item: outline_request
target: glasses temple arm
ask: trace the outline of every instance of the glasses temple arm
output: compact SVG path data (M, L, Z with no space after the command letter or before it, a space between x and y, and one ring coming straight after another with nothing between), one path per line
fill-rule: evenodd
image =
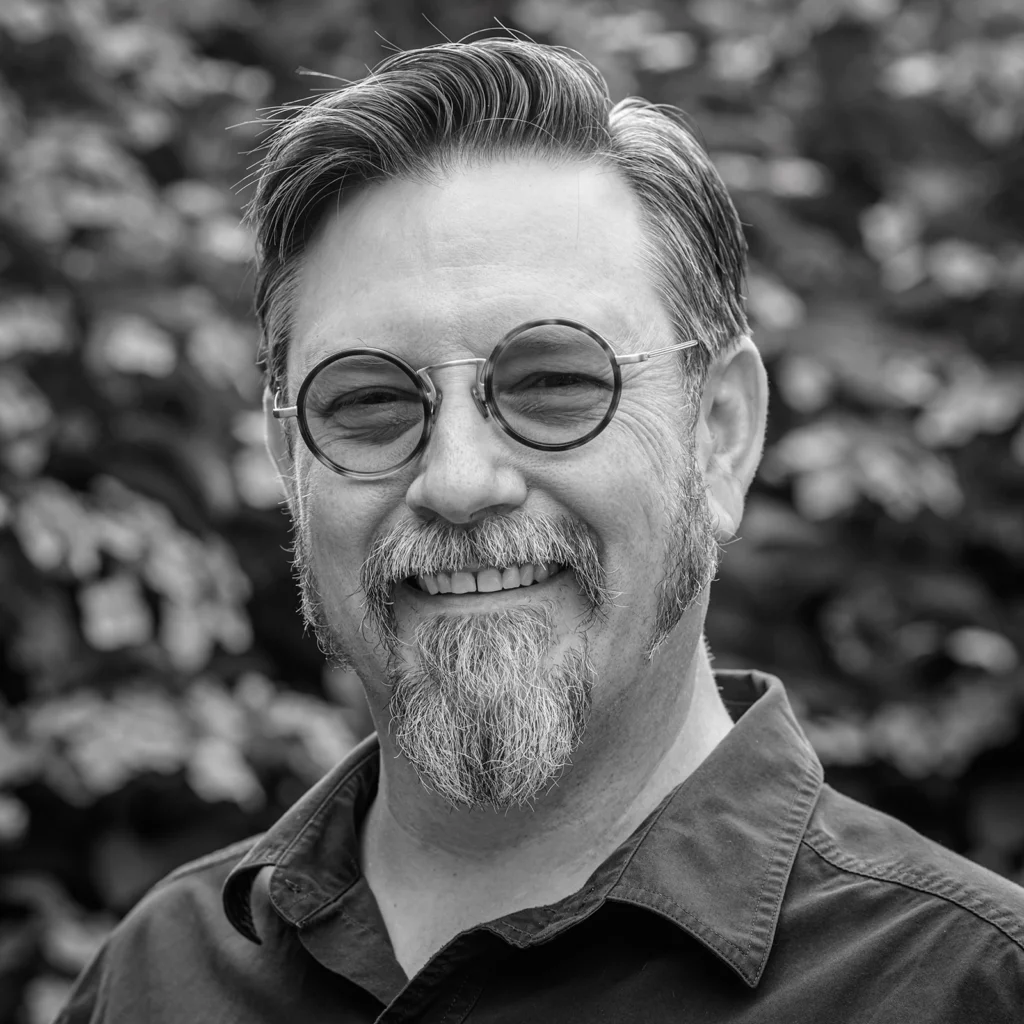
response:
M275 419L296 418L298 414L298 406L292 406L283 407L279 405L282 395L282 391L280 388L275 394L272 414Z
M662 348L634 354L624 355L615 355L615 361L620 365L642 363L647 361L654 356L684 350L700 343L698 339L692 339L685 342Z

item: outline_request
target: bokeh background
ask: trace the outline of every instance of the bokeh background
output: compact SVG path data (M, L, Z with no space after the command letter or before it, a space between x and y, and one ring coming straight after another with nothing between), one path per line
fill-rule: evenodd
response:
M182 861L262 829L370 728L356 678L326 669L299 620L279 490L262 446L251 295L251 237L238 222L262 108L333 86L298 69L357 79L388 52L501 25L582 50L604 69L616 98L635 92L691 113L747 224L751 253L749 307L774 386L770 441L739 540L728 548L707 627L719 666L759 666L782 676L834 784L1003 874L1024 882L1024 23L1019 0L218 0L2 0L0 25L0 1022L46 1023L102 937L150 884Z

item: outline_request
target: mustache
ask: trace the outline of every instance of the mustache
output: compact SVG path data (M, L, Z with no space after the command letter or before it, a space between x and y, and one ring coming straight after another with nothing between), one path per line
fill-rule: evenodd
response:
M495 515L466 526L443 521L403 522L376 538L361 570L361 583L365 598L365 616L387 644L397 643L391 596L395 584L411 576L449 572L471 564L503 568L531 563L553 562L572 570L585 599L596 614L612 599L595 539L585 525L573 517L519 512L507 515Z

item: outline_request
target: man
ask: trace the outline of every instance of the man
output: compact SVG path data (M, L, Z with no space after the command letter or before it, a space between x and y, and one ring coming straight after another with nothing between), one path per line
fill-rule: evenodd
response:
M263 331L268 442L288 491L305 612L328 657L356 668L378 730L263 836L184 867L156 887L124 921L80 980L61 1021L808 1021L1019 1021L1024 1019L1024 892L823 785L821 767L795 721L779 681L756 673L713 673L701 633L719 543L735 535L763 444L768 386L741 307L744 239L723 185L693 135L673 113L632 99L612 108L597 70L571 52L508 39L440 46L391 56L368 78L296 111L277 127L260 170L251 214L258 234L258 311Z

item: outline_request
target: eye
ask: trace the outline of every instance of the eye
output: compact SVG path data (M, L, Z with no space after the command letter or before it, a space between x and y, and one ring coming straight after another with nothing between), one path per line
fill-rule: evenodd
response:
M503 383L503 390L511 393L533 389L598 388L611 391L611 385L605 380L577 372L562 370L540 370L526 375L517 381Z
M422 400L417 392L403 388L375 384L356 388L347 388L330 396L322 395L317 407L310 409L309 421L316 434L337 441L344 439L355 442L370 443L384 443L422 426L423 416Z
M327 416L347 410L370 413L385 406L392 406L398 403L420 403L419 395L414 392L387 386L375 385L354 389L337 394L330 399L322 413Z

